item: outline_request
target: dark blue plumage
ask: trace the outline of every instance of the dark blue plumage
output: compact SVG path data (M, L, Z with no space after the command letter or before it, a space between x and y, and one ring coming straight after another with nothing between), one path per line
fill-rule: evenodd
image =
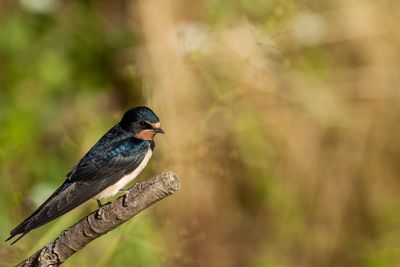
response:
M120 181L124 177L132 173L141 172L136 168L143 168L150 156L149 150L153 150L155 145L153 138L156 133L164 133L161 129L158 117L148 107L138 107L127 111L120 122L113 127L94 145L82 159L78 161L72 169L67 175L67 179L35 212L14 229L10 233L9 240L16 235L22 234L14 243L30 231L66 213Z

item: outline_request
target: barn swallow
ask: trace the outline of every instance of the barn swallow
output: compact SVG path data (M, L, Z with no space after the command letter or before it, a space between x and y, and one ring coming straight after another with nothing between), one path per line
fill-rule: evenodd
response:
M100 200L114 195L120 192L127 192L122 188L131 181L144 169L152 155L155 146L154 137L157 133L165 133L160 127L160 121L156 114L148 107L137 107L129 110L124 114L120 122L114 126L88 151L84 157L77 162L66 176L66 180L42 205L20 224L10 232L10 236L6 241L11 240L15 235L22 234L11 244L13 244L32 230L49 222L77 207L88 200L92 198L96 199L101 213L101 204Z

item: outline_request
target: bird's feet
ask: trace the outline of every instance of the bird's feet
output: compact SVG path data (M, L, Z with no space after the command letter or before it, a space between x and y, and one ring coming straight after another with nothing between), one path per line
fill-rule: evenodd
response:
M128 207L127 198L129 196L130 190L122 189L120 189L119 192L124 193L125 193L124 197L122 201L122 206L124 207Z
M103 206L100 201L101 200L96 200L99 208L96 213L96 216L95 214L96 219L100 220L103 219L103 208L102 208Z
M102 208L100 208L96 213L96 219L101 220L103 219L103 215Z

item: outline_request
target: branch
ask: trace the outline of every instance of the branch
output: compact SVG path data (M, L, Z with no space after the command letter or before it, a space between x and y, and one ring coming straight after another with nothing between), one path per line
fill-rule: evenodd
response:
M63 231L57 238L29 257L17 265L18 267L23 266L57 266L66 261L72 255L83 248L86 244L114 229L136 215L156 202L179 190L179 180L176 174L172 170L153 177L146 181L135 185L126 196L122 196L112 202L105 204L102 208L102 218L98 219L96 215L96 211L90 214L71 227Z

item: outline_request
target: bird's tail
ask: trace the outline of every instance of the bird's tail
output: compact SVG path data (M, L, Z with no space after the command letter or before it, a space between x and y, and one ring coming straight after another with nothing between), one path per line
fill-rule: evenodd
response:
M37 210L30 216L21 223L10 232L10 237L9 237L4 241L6 242L10 240L15 236L19 234L23 234L22 235L12 242L11 245L15 243L28 233L32 229L26 229L26 227L30 222L31 218L40 210L40 208Z
M28 233L30 232L28 230L27 232L23 232L22 235L20 235L17 239L13 241L10 245L12 245L16 243L18 241ZM10 240L15 236L18 234L13 234L11 233L10 237L9 237L4 241L6 242Z
M44 223L38 224L34 224L30 223L33 222L35 218L36 215L41 212L42 209L61 191L66 187L66 183L65 183L57 189L42 205L27 218L21 223L12 230L11 229L10 236L4 241L6 242L10 240L15 236L19 234L22 234L18 238L11 243L11 245L15 243L23 237L32 230L43 224Z
M21 223L12 230L10 232L10 236L4 241L6 242L10 240L15 236L19 234L23 234L20 236L9 245L12 245L22 238L23 237L33 229L31 228L27 228L27 227L30 223L32 219L41 209L43 205L40 207L32 214Z

